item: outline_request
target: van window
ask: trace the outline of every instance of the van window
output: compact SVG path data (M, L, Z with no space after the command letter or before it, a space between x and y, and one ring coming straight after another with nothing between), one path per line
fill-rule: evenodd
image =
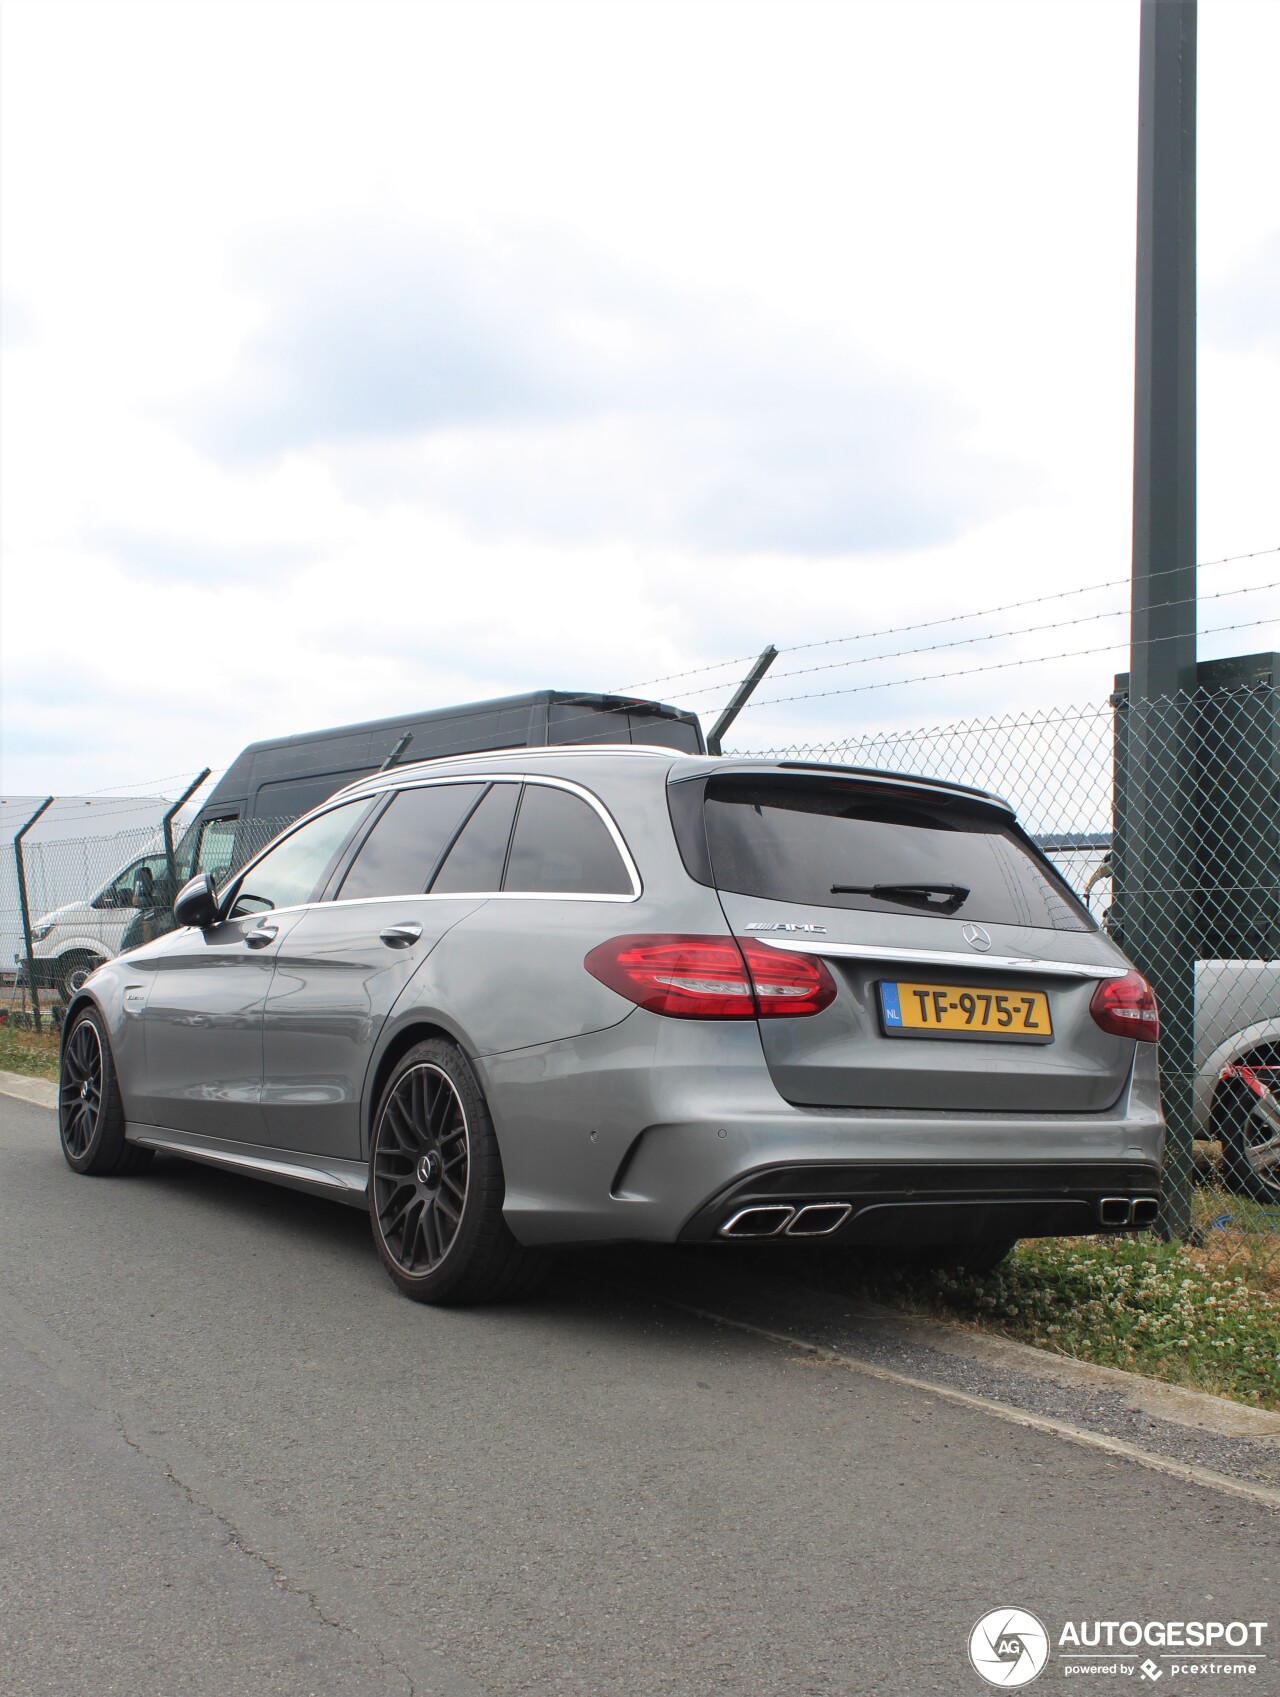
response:
M958 920L1067 931L1091 931L1094 923L1058 877L1035 856L1008 819L995 809L955 798L907 793L866 783L835 779L819 782L765 777L715 780L708 785L705 806L707 842L717 888L812 907L840 908L903 916L929 912Z
M196 849L194 862L189 877L205 871L213 872L215 879L224 878L234 863L237 819L212 819L203 824Z
M507 849L520 788L518 783L493 784L478 805L446 858L431 887L432 893L498 892L501 888Z
M299 827L269 851L248 871L241 883L230 912L232 918L308 902L331 867L345 840L371 807L368 797L341 805Z
M599 815L580 797L547 785L529 784L525 788L517 819L503 889L509 892L631 895L631 881L614 842Z
M483 790L482 783L431 786L399 792L371 830L344 879L336 899L347 900L419 893L425 890L441 858L471 805Z

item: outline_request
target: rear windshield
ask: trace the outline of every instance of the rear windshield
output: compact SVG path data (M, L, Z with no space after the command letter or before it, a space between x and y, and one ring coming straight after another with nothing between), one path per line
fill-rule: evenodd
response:
M1038 859L1003 815L960 798L916 796L855 782L749 778L712 780L707 787L704 814L712 874L718 888L771 900L900 915L928 913L958 919L1056 930L1089 931L1094 924L1062 882Z

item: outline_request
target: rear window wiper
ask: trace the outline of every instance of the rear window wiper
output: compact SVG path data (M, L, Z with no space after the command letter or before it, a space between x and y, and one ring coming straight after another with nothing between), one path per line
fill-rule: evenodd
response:
M831 893L853 893L870 895L876 898L923 910L949 914L958 910L971 893L969 887L951 883L879 883L868 886L837 884L831 886Z

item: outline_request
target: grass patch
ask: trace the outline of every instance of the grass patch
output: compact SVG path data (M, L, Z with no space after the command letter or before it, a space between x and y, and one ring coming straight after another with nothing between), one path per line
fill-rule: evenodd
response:
M18 1029L7 1023L0 1026L0 1069L56 1081L58 1071L59 1035L57 1031L46 1029L38 1033L33 1030Z
M1244 1233L1215 1233L1203 1248L1166 1243L1149 1236L1024 1241L1001 1267L984 1277L942 1271L880 1273L881 1294L914 1309L963 1320L1081 1360L1117 1367L1271 1409L1280 1409L1280 1237L1253 1233L1253 1242L1241 1242Z

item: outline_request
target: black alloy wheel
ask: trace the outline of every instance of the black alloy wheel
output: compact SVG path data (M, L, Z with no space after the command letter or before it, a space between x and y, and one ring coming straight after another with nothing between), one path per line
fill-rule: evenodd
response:
M78 1021L67 1040L62 1058L59 1088L60 1131L64 1150L69 1161L76 1162L85 1159L91 1145L101 1112L104 1080L104 1056L101 1037L94 1021L87 1017Z
M76 1015L62 1045L58 1098L59 1136L65 1158L74 1171L95 1176L126 1175L142 1171L152 1160L152 1151L129 1144L125 1138L125 1116L109 1044L102 1018L95 1008L82 1008Z
M408 1276L422 1276L440 1267L454 1243L466 1204L470 1158L469 1131L463 1103L450 1077L438 1066L422 1062L402 1074L385 1102L373 1170L376 1206L383 1240L397 1267Z
M1228 1190L1265 1205L1280 1206L1280 1134L1256 1109L1256 1098L1241 1081L1232 1079L1220 1084L1213 1099L1213 1128L1223 1147L1223 1179ZM1244 1057L1244 1064L1257 1069L1257 1076L1280 1100L1280 1045L1268 1045Z
M416 1044L400 1061L384 1088L376 1117L369 1171L369 1210L374 1239L389 1274L404 1293L417 1300L437 1303L498 1301L526 1293L541 1275L544 1257L519 1245L501 1214L505 1188L496 1136L479 1084L462 1051L441 1038Z

